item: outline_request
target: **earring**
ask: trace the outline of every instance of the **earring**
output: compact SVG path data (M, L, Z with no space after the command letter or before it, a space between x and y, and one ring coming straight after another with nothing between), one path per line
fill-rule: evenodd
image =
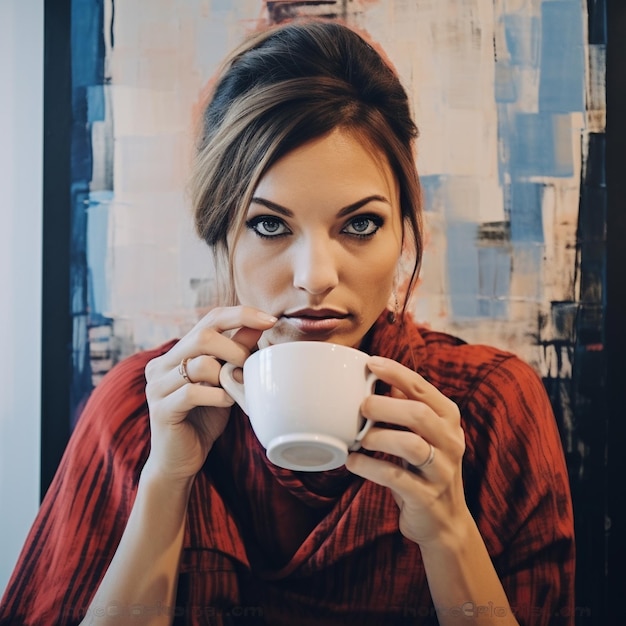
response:
M388 311L387 319L390 324L395 324L399 310L399 306L397 292L394 286L393 295L394 301L394 305L393 309Z

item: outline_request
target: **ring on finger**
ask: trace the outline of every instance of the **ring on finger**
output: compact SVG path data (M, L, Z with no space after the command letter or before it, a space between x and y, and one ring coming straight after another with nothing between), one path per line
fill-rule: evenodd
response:
M187 357L182 359L178 367L178 372L187 383L193 383L188 374L187 369L187 364L191 357Z
M412 469L421 470L427 467L433 463L435 456L435 449L433 445L429 442L429 452L428 456L425 461L418 465L412 465Z

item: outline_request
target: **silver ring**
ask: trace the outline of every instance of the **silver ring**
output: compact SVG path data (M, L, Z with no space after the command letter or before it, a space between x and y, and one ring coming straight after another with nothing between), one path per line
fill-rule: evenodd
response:
M412 465L413 469L421 470L427 467L433 463L435 455L435 449L433 445L429 443L430 451L429 449L429 454L426 460L422 463L418 465Z
M190 359L189 357L187 358L182 359L178 367L178 372L187 383L193 383L188 374L186 369L187 363Z

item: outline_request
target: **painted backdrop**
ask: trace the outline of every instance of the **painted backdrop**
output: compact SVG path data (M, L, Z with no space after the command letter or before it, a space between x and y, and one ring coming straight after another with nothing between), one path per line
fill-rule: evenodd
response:
M193 233L185 192L199 103L204 88L224 54L252 29L297 14L336 16L366 31L385 48L410 92L420 132L418 166L425 192L428 244L414 310L418 319L471 341L487 342L515 351L532 364L547 382L569 384L575 374L574 360L603 350L604 213L602 175L604 148L604 42L579 1L565 0L371 0L294 2L250 0L132 0L73 0L73 84L75 115L73 146L73 232L74 408L117 360L135 351L181 335L213 300L211 257ZM555 399L567 443L584 458L584 442L572 442L573 407L562 391Z
M421 136L418 146L418 167L425 190L427 243L421 280L413 307L417 319L470 341L490 343L516 352L540 372L553 402L569 463L575 499L589 491L589 462L592 439L600 435L589 427L591 413L600 409L604 380L605 236L604 131L605 14L603 1L559 0L344 0L312 1L212 0L72 0L72 225L71 305L73 324L72 405L74 419L91 388L121 357L183 334L213 301L211 254L194 236L185 190L201 94L222 57L250 30L299 14L339 18L364 30L386 50L409 90ZM587 533L587 516L577 510L578 536Z

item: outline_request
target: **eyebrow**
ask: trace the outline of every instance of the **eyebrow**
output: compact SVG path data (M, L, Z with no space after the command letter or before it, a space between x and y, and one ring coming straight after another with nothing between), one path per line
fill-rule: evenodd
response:
M341 208L338 213L338 217L343 217L352 213L369 203L375 201L390 204L389 200L383 196L379 195L370 195L346 206ZM254 196L251 201L251 203L259 204L278 213L287 217L293 217L294 215L293 211L279 204L265 198Z

